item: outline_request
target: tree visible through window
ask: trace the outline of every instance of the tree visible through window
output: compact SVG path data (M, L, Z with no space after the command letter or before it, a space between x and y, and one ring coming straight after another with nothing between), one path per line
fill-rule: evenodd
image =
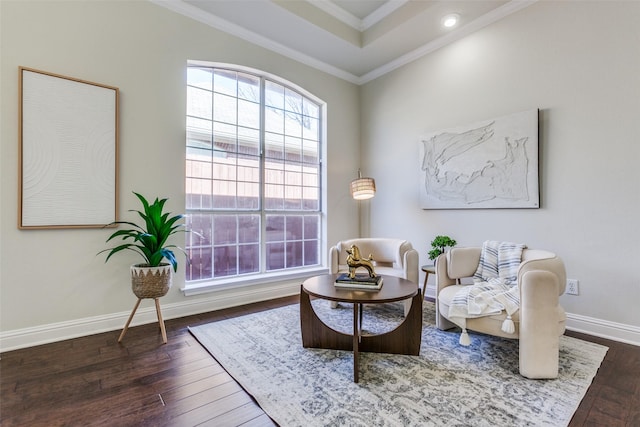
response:
M283 83L244 71L211 67L189 66L187 78L186 200L187 227L199 233L188 233L186 248L189 259L186 280L193 281L271 272L315 266L320 263L321 221L321 111L320 104Z

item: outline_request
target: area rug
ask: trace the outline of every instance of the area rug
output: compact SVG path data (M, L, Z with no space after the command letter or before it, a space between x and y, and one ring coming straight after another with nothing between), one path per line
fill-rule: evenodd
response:
M466 348L458 344L459 333L440 331L435 326L435 305L425 301L421 351L419 356L360 353L360 383L353 383L353 354L349 351L305 349L301 346L299 304L189 328L191 332L199 341L258 403L267 414L281 426L566 426L583 398L607 351L607 347L565 336L561 337L559 378L552 380L529 380L518 375L518 341L471 333L472 345ZM363 328L372 333L390 330L401 321L402 305L396 304L365 306ZM352 306L342 304L336 309L330 309L327 301L315 300L314 309L325 322L336 329L349 333L352 326Z

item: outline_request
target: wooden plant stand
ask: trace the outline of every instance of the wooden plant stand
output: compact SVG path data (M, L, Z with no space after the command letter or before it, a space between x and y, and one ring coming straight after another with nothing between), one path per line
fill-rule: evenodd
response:
M152 298L155 300L155 304L158 321L161 331L164 345L167 343L167 338L165 326L164 321L162 317L160 305L159 298ZM118 342L121 342L128 329L129 325L133 318L135 313L139 306L141 301L144 298L138 298L138 299L124 327L118 339Z

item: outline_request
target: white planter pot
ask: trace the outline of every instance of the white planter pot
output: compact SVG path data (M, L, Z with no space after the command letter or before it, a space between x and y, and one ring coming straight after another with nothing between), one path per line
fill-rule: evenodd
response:
M172 267L169 263L156 267L149 267L139 264L131 265L131 272L132 292L139 298L158 298L167 294L172 284Z

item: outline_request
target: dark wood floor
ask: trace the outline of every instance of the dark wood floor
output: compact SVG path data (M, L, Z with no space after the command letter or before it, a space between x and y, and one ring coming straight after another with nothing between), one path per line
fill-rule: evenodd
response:
M157 323L131 328L121 344L116 343L120 331L106 333L4 353L0 361L0 420L2 426L85 426L90 425L143 426L274 426L273 422L187 331L187 327L298 302L297 296L167 321L168 344L163 346ZM610 349L594 381L573 418L569 426L640 426L640 347L610 341L574 333L567 334L607 345Z

